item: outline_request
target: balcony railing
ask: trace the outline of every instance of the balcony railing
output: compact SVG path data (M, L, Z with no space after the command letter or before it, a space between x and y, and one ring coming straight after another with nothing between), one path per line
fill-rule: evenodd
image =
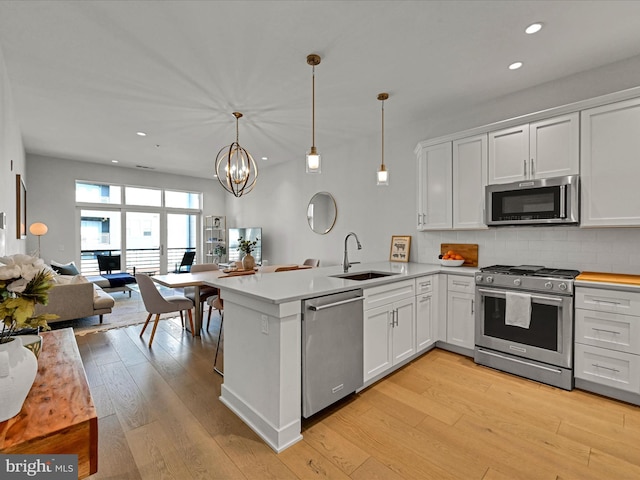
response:
M157 274L161 272L160 263L160 250L156 248L152 249L126 249L126 267L121 264L121 270L133 273L134 269L138 272ZM122 251L119 249L111 250L82 250L80 270L83 275L99 275L97 255L122 255ZM176 266L179 266L185 252L196 250L194 248L184 247L179 248L167 248L167 262L168 266L167 271L173 272Z

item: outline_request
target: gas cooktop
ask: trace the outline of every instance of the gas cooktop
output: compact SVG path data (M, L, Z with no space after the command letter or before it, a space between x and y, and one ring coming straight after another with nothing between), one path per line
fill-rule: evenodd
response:
M548 268L543 266L529 265L512 266L500 265L494 265L481 268L480 271L484 273L507 275L512 275L536 277L541 277L559 279L573 279L580 274L580 271L567 269L562 269Z

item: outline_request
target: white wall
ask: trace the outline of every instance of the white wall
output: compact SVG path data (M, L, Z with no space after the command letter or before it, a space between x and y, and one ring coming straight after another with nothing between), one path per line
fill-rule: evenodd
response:
M25 253L26 242L16 238L16 173L25 177L25 157L18 123L14 115L14 109L10 83L7 74L3 55L0 48L0 212L5 212L7 221L5 228L0 230L0 256L16 253Z
M356 253L354 241L349 241L350 260L373 261L388 259L391 235L412 235L411 261L434 262L439 252L439 243L479 243L480 266L498 263L524 264L531 263L549 266L640 274L640 228L590 230L559 227L546 228L505 228L474 232L416 232L416 160L413 149L420 141L638 86L640 75L640 56L484 103L480 102L461 112L434 112L422 121L401 125L387 123L385 134L385 161L390 171L390 187L375 186L375 172L380 162L380 138L359 138L335 151L322 150L322 137L315 142L323 156L322 175L309 175L304 172L304 152L300 152L300 161L262 169L255 190L241 199L227 199L227 212L231 226L263 226L263 256L272 263L298 262L308 257L320 258L322 266L341 262L345 235L350 231L357 232L364 249ZM306 224L306 206L312 195L319 191L328 191L337 199L338 215L334 230L323 236L312 233ZM386 106L387 113L394 107L390 100Z
M345 234L356 231L364 248L358 252L352 239L348 245L351 261L375 261L388 258L391 235L412 235L411 261L432 262L437 258L440 243L478 243L480 247L480 264L507 263L532 263L560 267L640 274L640 256L637 252L640 229L585 229L561 227L541 228L505 228L474 232L417 232L415 228L416 196L416 159L413 151L419 141L638 86L640 75L640 57L631 59L487 102L479 102L460 112L433 112L422 120L399 125L386 122L385 140L386 146L385 161L390 171L390 187L375 186L375 172L380 162L380 137L358 138L336 150L323 150L321 137L316 143L323 156L323 174L310 176L304 172L304 152L300 152L299 161L261 169L254 192L238 199L224 192L214 180L190 178L34 156L28 156L29 222L43 221L53 228L43 240L43 258L72 258L77 246L73 194L73 183L75 178L141 185L157 185L186 188L196 185L211 196L205 198L205 208L209 214L220 214L219 207L225 206L229 227L259 226L263 228L263 257L273 264L299 262L309 257L320 258L321 265L338 264L342 258ZM310 231L306 221L306 209L309 199L318 191L328 191L336 198L338 213L335 228L326 235L318 235ZM391 101L385 106L388 114L394 106ZM30 239L29 248L35 248L36 239Z
M212 179L173 175L107 165L103 165L27 154L27 170L29 181L29 193L28 224L39 221L45 223L49 228L48 233L41 240L41 257L47 261L54 260L64 262L74 260L79 262L80 240L76 216L75 197L75 180L94 181L128 185L168 188L203 192L203 209L205 215L223 215L225 210L225 199L222 188ZM37 238L29 234L27 241L28 251L37 250Z

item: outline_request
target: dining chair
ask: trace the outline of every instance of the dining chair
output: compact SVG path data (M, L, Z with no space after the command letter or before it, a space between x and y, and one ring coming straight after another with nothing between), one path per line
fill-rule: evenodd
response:
M190 272L194 261L196 252L194 251L189 251L184 253L180 265L175 264L177 265L173 273L186 273Z
M307 258L303 263L303 265L315 267L319 267L320 260L318 259Z
M193 301L194 305L200 308L200 318L203 318L204 308L204 304L209 297L218 295L218 288L204 285L200 287L200 292L199 299L195 299L195 287L184 287L184 293L186 297ZM218 264L196 264L191 267L190 273L194 273L219 270Z
M224 372L217 368L217 359L221 340L222 328L223 328L224 312L223 300L218 296L210 297L206 300L209 307L207 323L207 331L210 323L212 309L218 310L220 317L220 325L218 335L216 350L214 358L214 371L224 377Z
M145 308L148 314L140 335L142 336L153 314L155 314L154 324L149 343L149 347L151 347L159 321L161 313L178 312L182 315L182 311L187 310L192 334L195 337L195 332L191 310L194 305L191 300L181 295L176 295L164 297L161 295L152 279L147 274L137 274L136 278Z

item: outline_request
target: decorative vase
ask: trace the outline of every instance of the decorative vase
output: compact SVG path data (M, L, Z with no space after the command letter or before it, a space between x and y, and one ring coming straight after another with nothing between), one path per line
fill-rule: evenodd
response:
M7 420L15 416L19 413L35 379L38 367L35 355L27 349L23 347L21 338L18 336L13 338L8 342L0 344L0 422Z
M253 256L249 253L244 256L242 260L243 269L246 270L250 270L254 269L255 265L255 260Z

